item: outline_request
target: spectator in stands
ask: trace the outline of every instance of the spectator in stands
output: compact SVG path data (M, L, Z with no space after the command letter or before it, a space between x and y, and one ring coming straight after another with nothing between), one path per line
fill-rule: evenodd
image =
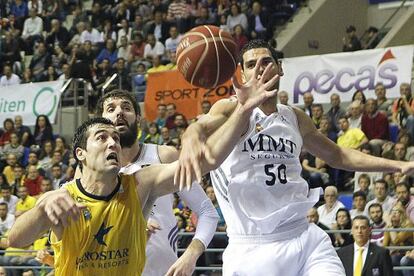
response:
M51 55L49 54L45 45L44 42L39 42L37 48L33 57L30 63L29 67L32 71L34 77L37 82L41 79L43 73L52 63Z
M156 41L154 34L148 34L147 39L147 44L145 45L144 52L144 57L147 61L152 62L153 57L156 56L164 56L165 52L165 48L163 44L159 41Z
M59 44L57 44L53 47L52 60L52 67L54 67L57 74L60 74L61 72L62 65L68 62L68 60L69 56L64 52Z
M82 43L81 40L82 33L86 30L86 26L85 22L78 22L75 26L74 34L72 36L68 44L68 49L72 49L74 46Z
M69 165L69 161L70 157L71 154L67 144L66 145L66 140L61 136L57 136L55 140L55 151L59 151L61 153L62 159L62 163L66 165Z
M283 105L289 105L288 102L289 99L288 94L286 91L282 91L278 92L278 103L282 104Z
M365 41L362 42L362 45L363 49L374 49L379 43L381 39L379 35L378 30L376 27L371 26L367 29L366 34L366 36Z
M413 233L409 231L385 231L384 234L383 246L408 246L413 244ZM401 228L413 228L414 226L406 217L404 209L400 206L394 206L391 211L390 218L390 223L388 223L386 229ZM399 266L402 258L408 250L395 249L390 251L393 266Z
M155 55L153 56L152 57L152 64L153 66L147 70L147 76L146 76L147 78L149 73L150 74L152 73L165 71L168 69L162 64L161 60L161 56Z
M356 35L356 28L352 25L351 25L346 28L346 35L347 36L343 37L343 52L347 52L361 50L362 48L361 44L359 40Z
M174 128L170 129L170 135L174 138L180 138L183 133L187 127L188 125L188 123L186 117L182 114L178 113L175 115L174 122Z
M52 186L54 190L59 189L67 180L66 176L63 172L62 168L63 167L58 164L54 164L51 168L51 176Z
M66 28L62 26L61 25L60 21L56 19L52 19L51 24L51 30L48 34L46 38L46 44L50 47L54 47L58 45L63 49L65 49L69 43L70 35Z
M380 179L375 181L374 186L374 192L375 198L367 203L366 207L367 211L372 204L377 203L381 204L384 213L388 213L392 208L394 204L394 199L390 196L388 194L388 185L386 181L382 179Z
M58 73L56 71L54 66L49 66L47 69L47 71L43 72L42 77L41 75L40 81L54 81L58 79Z
M49 140L47 140L42 144L41 151L39 157L39 163L42 169L45 170L49 169L51 165L53 153L54 151L53 142Z
M9 118L6 118L3 122L3 132L0 136L0 147L4 146L9 143L10 143L10 138L11 134L15 132L15 129L13 120Z
M370 200L374 199L374 196L371 191L371 179L368 174L364 173L363 173L359 175L357 179L357 183L355 185L354 191L357 192L363 192L366 196L366 200L370 201Z
M120 89L125 89L129 91L131 90L131 80L130 73L125 63L125 59L121 58L118 58L116 63L115 66L115 73L119 74L118 75L118 84Z
M400 93L401 97L395 100L393 104L392 111L392 119L393 123L398 125L399 129L406 127L412 139L414 136L414 102L412 98L410 84L406 83L402 83L400 86Z
M9 153L6 158L6 167L4 167L3 172L7 180L7 184L8 182L9 184L14 182L14 168L17 164L17 158L15 154L11 153Z
M17 196L16 196L11 193L11 187L7 184L3 184L1 187L1 194L0 203L6 203L8 207L8 213L14 215L16 211L16 207L18 200L19 200Z
M368 140L364 133L358 128L350 128L350 125L347 118L346 117L342 117L339 119L339 123L342 134L339 135L337 143L340 147L348 148L357 149L361 148L364 144L368 143Z
M399 131L397 139L397 142L405 145L407 153L406 152L405 160L409 160L410 161L414 160L414 148L412 144L412 140L410 136L406 130L404 129L403 129Z
M165 47L166 51L173 51L175 52L182 37L179 33L177 27L178 26L172 25L169 29L169 36L165 41Z
M21 115L16 115L14 119L15 127L15 131L17 134L21 145L25 146L23 147L28 147L32 145L33 143L33 136L31 131L29 127L25 125L23 125L23 120Z
M308 210L307 217L309 223L313 223L317 225L319 227L325 231L331 229L326 226L327 225L322 224L319 220L319 215L316 207L312 207L312 208Z
M324 192L324 196L325 204L322 205L318 207L318 215L319 213L320 222L331 229L334 223L335 223L336 215L337 211L341 208L345 207L341 202L337 200L338 195L338 191L336 187L334 186L327 186Z
M22 29L24 19L29 15L29 11L28 9L27 2L22 0L15 0L11 5L10 10L10 14L14 16L15 20L17 21L17 25L19 29Z
M371 226L373 230L371 237L371 242L375 243L379 246L383 245L384 232L382 231L374 231L377 229L383 229L386 227L386 223L383 219L383 212L382 205L378 203L373 203L368 209L369 217L372 222Z
M348 120L349 124L349 128L356 128L361 129L362 114L363 110L363 106L360 101L361 100L354 100L349 107L350 112Z
M395 160L402 161L406 161L405 157L406 155L406 148L405 144L401 143L396 143L393 148L394 149L393 151L394 153L392 159Z
M352 102L357 101L359 101L360 102L362 106L364 106L366 102L366 98L365 95L362 90L356 90L353 94L352 98Z
M336 223L333 224L332 229L335 230L351 230L352 224L351 216L349 211L345 208L340 208L336 213ZM334 235L335 237L334 246L339 247L343 247L353 243L353 239L351 234L349 233L335 233Z
M131 39L135 39L136 35L139 34L143 35L145 23L149 21L153 12L150 10L149 12L141 13L138 11L135 12L135 15L134 20L131 27L132 29L132 34Z
M18 75L14 74L10 65L6 64L3 68L3 72L4 74L0 79L0 86L3 87L20 84L21 81Z
M165 123L166 123L167 113L166 105L162 103L159 103L157 107L157 117L155 121L159 129L163 127L164 127Z
M196 26L205 25L212 25L216 23L216 19L214 15L215 14L211 14L208 8L209 7L203 6L200 10L200 16L195 19L195 24Z
M86 11L82 9L81 5L76 5L72 12L73 18L72 25L69 30L70 34L70 36L72 36L77 33L77 27L80 22L84 23L84 22L88 21L88 16Z
M161 137L159 133L158 125L154 122L152 123L150 123L148 127L149 129L148 133L146 136L144 140L144 143L155 144L161 144Z
M337 134L335 131L331 130L330 122L328 117L324 115L325 116L322 116L319 123L319 127L318 131L322 134L327 137L332 141L336 143L337 141Z
M165 125L168 129L171 129L175 127L174 122L175 116L177 112L176 111L176 105L173 103L169 103L166 108L167 112L167 117Z
M64 81L64 82L68 81L71 77L71 69L70 65L69 65L66 63L62 65L62 68L60 76L59 75L58 80Z
M265 11L263 11L261 3L258 1L254 1L252 5L252 9L251 14L248 18L249 34L252 40L253 39L264 39L266 40L270 38L271 34L271 28L269 25L269 14Z
M100 64L98 64L98 68L97 68L95 76L93 80L94 80L95 86L99 89L104 85L108 78L109 79L114 72L110 65L110 62L108 58L104 58Z
M170 134L170 130L166 127L162 127L160 131L161 137L161 145L167 145L176 147L180 144L179 143L178 139L174 138L172 138Z
M378 109L380 111L384 113L387 117L391 117L392 113L391 110L392 102L393 101L386 98L386 91L385 87L383 83L380 82L375 85L375 92Z
M33 47L35 42L40 40L44 37L42 37L43 27L43 20L38 15L37 17L37 13L35 9L31 9L29 13L30 17L25 20L24 22L24 26L21 38L25 41L26 47L26 51L30 53L34 52L33 51Z
M304 105L302 108L307 115L311 117L312 117L312 108L311 108L314 101L313 95L309 92L305 92L303 95L303 99Z
M119 22L123 19L125 18L127 21L131 21L132 19L131 10L128 4L123 2L119 2L119 3L112 12L115 18L112 18L112 24L116 23L114 22Z
M21 60L20 49L19 44L17 40L13 35L12 32L9 31L4 34L4 38L0 41L1 45L0 50L0 65L2 69L5 64L9 64L12 67L16 65L17 69L18 67L18 72L22 70L20 62Z
M304 179L308 181L310 188L325 187L329 182L329 176L327 172L327 167L326 163L310 154L311 153L306 153L306 155L303 159L302 164L302 168L303 168L302 172Z
M135 61L142 61L140 60L144 57L145 47L146 44L141 33L140 35L140 33L136 35L134 40L132 42L131 48L130 50L129 57L128 61L131 63Z
M242 49L244 45L248 43L248 39L246 35L245 36L245 31L240 23L233 28L232 34L233 38L236 43L236 53L239 53L240 49Z
M86 22L85 25L86 29L82 32L80 38L80 42L83 43L86 41L90 41L94 47L95 47L99 46L97 45L104 42L103 38L100 32L95 28L93 28L90 22Z
M33 73L32 75L32 70L29 68L25 68L23 74L21 82L22 84L34 82L37 81L34 78Z
M171 50L167 52L168 56L170 62L166 65L165 66L166 70L176 70L177 68L177 60L176 51L173 51Z
M12 153L13 154L15 155L19 163L20 161L21 163L24 152L24 147L19 143L19 139L16 133L12 132L10 136L10 143L6 144L3 148L0 153L1 155L1 159L6 159L7 155Z
M102 62L104 59L108 59L109 60L111 65L112 65L117 61L118 55L117 49L116 49L114 40L112 39L107 39L105 43L106 47L101 50L96 59L96 61L98 64Z
M1 202L0 205L0 235L3 236L10 230L14 223L15 219L14 215L8 212L8 204L5 202Z
M122 58L126 61L128 60L131 50L131 45L127 42L129 41L127 37L125 36L124 36L120 38L120 44L118 47L118 58Z
M350 213L351 219L352 219L357 216L361 215L368 216L368 213L365 208L367 201L367 195L364 191L360 190L358 191L353 193L353 207L350 211Z
M51 178L52 178L52 169L53 165L59 165L62 169L62 171L66 171L66 170L68 166L63 163L62 160L62 155L60 151L58 150L54 150L53 153L50 163L50 166L45 169L45 173L46 177Z
M14 182L9 184L12 189L12 194L16 195L17 193L17 188L24 185L24 182L26 177L25 173L25 169L18 163L14 166L13 170L14 174Z
M26 186L22 186L18 188L18 193L19 199L16 205L16 209L15 216L16 218L21 215L25 212L31 209L35 206L36 202L36 199L28 194L28 189Z
M118 30L117 37L118 39L116 45L117 47L121 46L121 39L122 37L126 37L128 42L129 41L130 41L132 37L132 29L129 25L129 23L126 19L122 19L120 24L121 28Z
M210 101L208 100L203 100L201 104L202 114L208 114L210 110L212 105Z
M397 203L399 202L405 208L406 216L411 222L412 223L414 223L414 196L410 196L410 186L405 182L398 182L400 183L396 183L395 189L397 201Z
M47 1L43 1L43 15L42 17L46 19L47 26L50 19L55 19L59 18L59 1L53 0L45 0Z
M176 24L180 33L184 33L187 29L188 28L187 21L189 14L187 10L187 6L184 0L172 0L168 8L167 19L168 23Z
M40 186L40 190L39 194L36 195L35 198L38 199L45 193L53 190L53 188L51 180L48 178L43 178Z
M338 124L339 118L344 117L346 114L345 110L341 108L340 103L341 103L339 94L334 93L330 96L330 100L331 106L327 113L326 114L330 121L331 129L336 132L340 131L339 130L339 126Z
M149 34L153 34L156 40L164 44L169 35L169 23L164 20L162 11L160 10L154 10L153 14L154 20L147 23L144 28L144 33L146 37L147 35L147 40Z
M28 168L28 172L27 177L24 182L24 186L27 188L27 192L28 192L30 196L35 196L39 194L40 193L40 189L41 183L44 177L40 175L35 165L29 165Z
M316 128L319 129L320 121L323 115L323 108L322 104L312 104L311 108L312 112L311 111L312 115L311 117L313 121Z
M243 12L242 14L241 11L240 6L236 3L231 4L230 13L227 17L227 21L226 22L228 29L232 31L232 29L233 31L235 26L240 24L242 26L244 30L248 30L249 26L248 25L248 21L246 16Z
M42 145L45 141L49 140L51 141L54 139L52 126L50 122L48 117L45 115L38 115L36 119L34 134L35 143L38 145Z
M365 112L362 117L361 122L361 129L370 141L369 142L372 148L373 152L375 156L380 156L382 146L385 142L389 140L389 127L388 120L387 116L383 113L378 111L377 105L377 101L374 99L368 99L365 108Z
M231 33L231 31L228 26L227 23L227 16L225 14L221 14L219 17L219 27L220 29L229 33Z
M42 168L38 158L38 154L34 151L29 152L28 165L35 165L37 169L41 172L42 176L44 174L44 170Z

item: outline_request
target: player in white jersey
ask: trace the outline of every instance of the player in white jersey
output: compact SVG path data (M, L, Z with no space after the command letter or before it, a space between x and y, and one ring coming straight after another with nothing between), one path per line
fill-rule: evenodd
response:
M392 172L399 171L410 174L414 172L414 164L384 159L364 154L359 151L341 148L318 132L310 118L301 110L287 106L277 105L277 97L273 96L263 103L251 113L249 124L232 152L217 170L211 173L217 197L227 225L229 244L223 255L223 275L281 275L285 276L308 275L345 275L344 269L335 251L327 234L313 224L309 224L306 219L307 210L318 201L321 188L309 190L307 183L300 177L301 169L299 157L302 147L312 154L319 157L334 167L347 170ZM242 85L233 77L233 82L236 93L244 95L278 88L278 81L271 88L268 81L282 76L283 72L274 50L264 40L251 40L241 51ZM189 127L182 139L182 150L180 156L180 166L176 171L175 182L188 182L192 174L198 170L197 161L203 154L203 148L199 141L220 126L232 113L238 103L229 98L216 103L207 115ZM245 100L239 97L238 101Z
M197 214L198 220L196 231L192 241L185 253L178 260L177 253L177 241L178 235L177 222L173 212L173 194L167 195L158 198L150 211L149 223L158 224L159 228L151 236L146 245L146 264L142 275L147 276L171 275L175 273L179 275L191 275L194 270L197 259L204 252L211 240L216 230L218 215L214 207L199 184L193 184L191 191L181 191L177 193L191 210ZM175 148L167 146L160 146L152 144L141 144L136 140L137 134L137 125L139 121L139 111L135 100L129 92L119 90L115 90L104 95L98 103L98 115L108 118L114 122L121 134L122 155L122 174L133 174L144 166L155 164L172 162L178 159L178 153ZM130 110L132 105L135 110Z

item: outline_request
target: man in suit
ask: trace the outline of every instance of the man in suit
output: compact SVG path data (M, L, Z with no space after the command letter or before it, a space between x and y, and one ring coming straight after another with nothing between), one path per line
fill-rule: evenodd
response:
M389 250L378 246L369 242L371 234L371 229L368 218L364 216L356 216L352 222L352 228L351 232L354 238L355 242L338 250L337 252L345 268L346 274L348 276L393 276L393 269Z

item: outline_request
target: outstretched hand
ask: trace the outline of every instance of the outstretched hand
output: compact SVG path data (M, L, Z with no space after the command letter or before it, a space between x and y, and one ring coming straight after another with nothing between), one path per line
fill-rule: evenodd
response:
M273 72L272 68L274 65L273 63L269 63L261 75L261 65L263 60L262 56L256 63L253 76L244 84L240 84L236 76L232 77L233 86L237 96L239 102L245 111L249 112L270 98L276 96L278 90L275 88L276 84L280 77L278 74L272 76Z

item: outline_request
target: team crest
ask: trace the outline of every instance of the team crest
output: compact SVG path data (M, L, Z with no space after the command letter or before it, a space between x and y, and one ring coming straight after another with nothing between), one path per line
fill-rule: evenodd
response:
M256 123L255 132L257 133L263 130L263 127L258 123Z

